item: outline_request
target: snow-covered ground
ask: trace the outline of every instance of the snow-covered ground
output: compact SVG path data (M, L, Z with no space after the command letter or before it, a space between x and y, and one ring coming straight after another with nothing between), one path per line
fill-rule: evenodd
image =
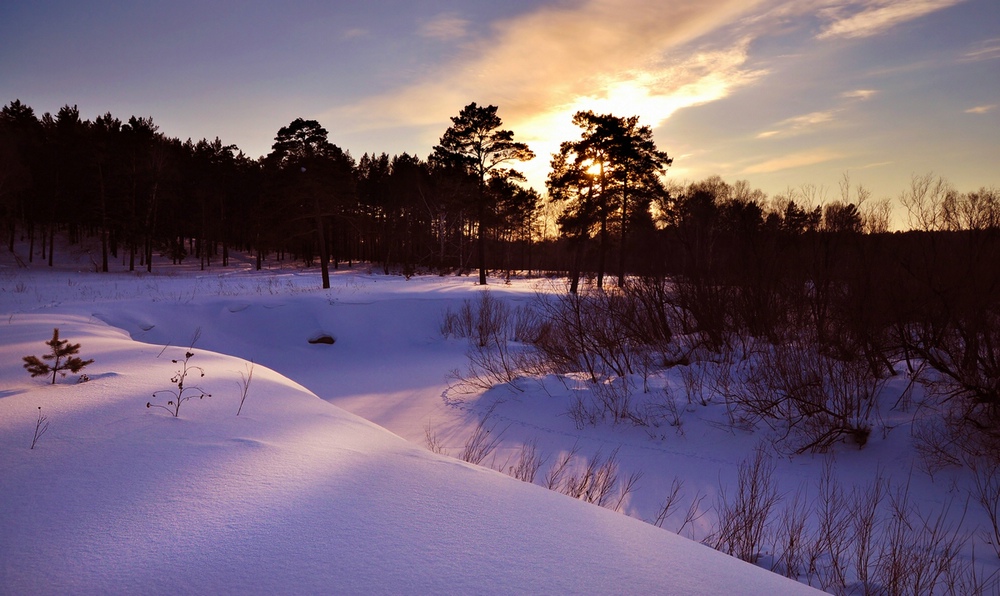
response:
M288 266L264 271L158 265L153 273L93 273L86 256L21 269L5 251L0 263L0 593L561 593L792 594L811 589L768 571L768 552L755 567L698 543L714 531L720 488L734 486L738 466L762 441L759 434L732 429L720 407L684 406L679 427L648 428L603 424L579 429L566 413L574 387L552 377L470 394L450 385L449 372L466 367L466 341L441 335L442 315L483 292L472 277L374 275L363 266L333 273L331 290L319 289L319 272ZM781 496L814 495L825 465L848 492L881 476L909 488L912 502L922 512L966 508L962 528L986 523L974 504L966 506L961 472L947 469L932 477L921 471L906 425L912 413L888 413L864 450L844 446L831 455L773 456ZM483 465L507 470L523 446L533 442L546 462L539 474L573 449L581 459L616 455L622 475L642 473L616 513L451 457L458 454L487 413L487 426L501 442ZM95 361L80 374L70 374L53 386L24 372L21 357L45 353L53 327ZM190 364L205 371L195 384L212 396L183 402L177 419L160 407L176 373L190 348ZM560 288L558 281L526 279L490 285L492 295L520 305ZM652 524L675 481L683 481L677 506L658 528ZM993 573L992 552L981 544L975 555ZM40 412L49 428L29 450ZM243 380L252 367L253 375L239 416ZM336 338L333 345L308 343L322 333ZM973 555L968 541L960 557Z

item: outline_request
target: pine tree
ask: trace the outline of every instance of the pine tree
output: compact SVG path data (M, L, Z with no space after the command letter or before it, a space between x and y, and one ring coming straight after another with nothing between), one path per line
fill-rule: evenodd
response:
M23 356L24 367L33 377L47 375L51 372L52 378L51 384L55 384L57 372L68 370L75 374L94 361L92 359L84 360L74 355L79 352L80 344L71 344L66 340L59 340L59 330L55 327L52 339L44 343L51 348L51 353L43 355L41 360L35 356ZM52 365L44 361L55 361ZM64 377L66 373L62 373Z
M497 114L497 105L479 106L474 102L465 107L458 116L451 118L453 125L445 131L430 158L432 162L458 168L478 181L478 188L475 196L474 209L477 222L477 249L479 265L479 285L486 285L485 243L487 220L487 212L494 207L487 204L489 196L485 189L489 178L505 178L509 180L524 180L522 175L503 166L513 161L528 161L536 156L525 143L513 141L513 131L501 130L502 121Z

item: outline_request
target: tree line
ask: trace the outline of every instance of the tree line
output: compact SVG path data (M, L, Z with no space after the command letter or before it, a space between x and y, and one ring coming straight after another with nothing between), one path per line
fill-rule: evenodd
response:
M95 268L106 272L114 258L131 269L152 270L154 253L170 256L175 262L195 258L204 266L228 265L231 248L255 254L258 268L268 259L298 259L321 266L326 287L329 265L364 261L409 274L422 270L480 270L481 282L486 283L486 255L491 255L496 266L512 270L531 267L531 245L540 241L538 218L542 197L522 185L523 178L510 164L534 157L530 150L503 127L495 106L467 105L426 160L413 155L365 154L358 160L329 140L327 130L314 120L297 119L278 131L270 154L255 160L220 139L182 142L161 132L151 117L130 117L126 122L109 113L84 121L75 105L36 117L33 109L16 100L0 109L0 212L9 251L13 252L16 237L29 242L27 260L55 261L55 233L64 231L72 244L87 236L100 238L101 254Z
M154 252L175 260L198 259L202 267L228 265L231 248L252 253L260 268L268 260L298 259L323 269L324 286L328 284L328 267L360 261L378 264L385 271L479 271L479 283L486 284L487 272L540 271L568 274L571 292L577 292L582 276L602 287L610 274L620 287L628 275L677 275L714 280L720 275L754 277L762 288L817 253L801 254L807 244L828 245L830 268L844 266L842 246L880 246L889 229L890 202L871 200L870 192L844 178L837 201L826 202L821 189L806 186L771 198L742 180L732 185L717 177L682 185L666 183L665 173L673 160L654 143L651 129L632 117L580 112L572 118L580 137L563 142L550 162L546 199L525 184L516 164L536 156L504 126L496 106L468 105L454 118L427 159L412 155L364 154L359 160L330 141L328 131L315 120L297 119L277 132L270 154L255 160L220 139L182 142L161 132L151 117L118 118L109 113L85 121L74 105L38 117L32 108L16 100L0 109L0 211L10 252L19 236L29 242L28 260L39 258L53 264L57 230L76 243L85 236L100 238L101 253L94 266L104 272L114 258L130 269L152 269ZM923 176L901 195L915 229L940 233L971 227L995 229L996 189L959 193L932 176ZM941 204L921 212L918 199ZM557 234L544 232L554 222Z

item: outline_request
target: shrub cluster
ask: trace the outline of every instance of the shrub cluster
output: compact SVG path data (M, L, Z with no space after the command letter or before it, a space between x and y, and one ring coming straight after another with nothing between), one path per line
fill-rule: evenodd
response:
M936 410L930 428L921 432L927 450L945 464L960 464L965 455L1000 454L1000 267L1000 195L992 188L962 195L926 177L916 179L904 197L918 230L888 235L865 223L864 210L850 203L832 204L808 218L791 208L766 220L757 199L695 188L678 197L664 233L659 273L625 278L615 287L585 287L565 294L539 296L531 308L510 309L488 294L446 318L445 332L470 337L470 370L461 379L479 389L538 373L583 376L591 383L571 411L579 425L601 422L655 425L664 404L636 393L649 394L649 377L678 366L690 401L726 400L735 423L775 428L793 451L822 451L843 440L863 446L880 420L879 399L887 380L903 371L927 389L919 406Z

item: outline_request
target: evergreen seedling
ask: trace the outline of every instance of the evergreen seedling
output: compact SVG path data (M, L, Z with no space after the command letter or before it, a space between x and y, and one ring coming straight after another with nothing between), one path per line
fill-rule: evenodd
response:
M75 354L79 352L80 344L71 344L66 340L59 340L59 330L55 327L52 339L44 343L51 348L51 353L43 355L41 359L33 355L23 357L25 369L30 373L32 377L52 375L51 384L55 384L57 374L66 375L65 370L77 373L89 364L93 363L93 359L83 360ZM48 361L53 361L51 365Z

